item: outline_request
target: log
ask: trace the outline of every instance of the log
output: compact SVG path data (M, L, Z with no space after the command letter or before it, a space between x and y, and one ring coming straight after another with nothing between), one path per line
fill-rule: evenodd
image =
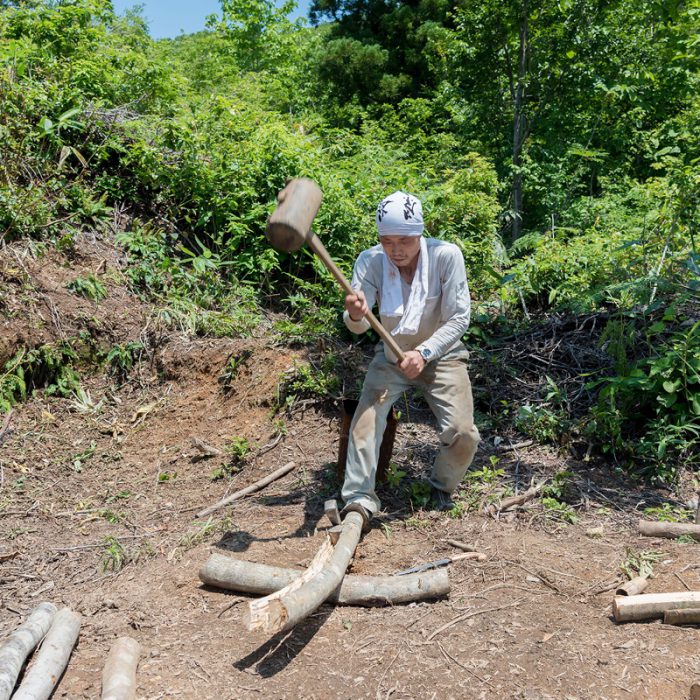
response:
M448 570L443 568L400 577L347 575L326 601L343 605L371 606L399 604L448 596L450 589ZM205 584L228 590L261 595L267 595L280 589L301 576L303 571L249 562L214 552L199 571L199 578Z
M74 646L78 638L81 621L80 615L66 607L58 611L55 615L51 626L37 655L36 659L13 697L13 700L47 700L53 692L67 665Z
M636 621L663 617L666 611L700 607L700 592L688 591L668 593L647 594L615 597L613 604L613 612L616 622L623 622Z
M330 557L323 565L320 571L298 588L290 591L279 597L275 594L249 604L248 616L246 621L248 630L252 631L261 627L271 634L288 630L321 606L340 584L360 539L364 520L360 513L351 510L346 516L343 522L343 531Z
M458 548L466 552L475 552L477 551L475 546L470 544L465 543L461 541L452 539L447 539L444 541L454 547Z
M196 514L196 518L202 518L229 504L263 488L293 470L296 466L296 462L289 462L275 471L265 477L219 501L219 502L204 509Z
M648 584L648 578L640 576L631 579L624 584L618 587L615 592L615 596L628 596L641 594L646 588Z
M696 682L691 686L690 693L690 699L693 700L700 700L700 683Z
M675 609L666 611L663 618L664 624L678 625L691 624L696 624L700 623L700 608L687 608L683 609Z
M136 696L136 672L142 647L137 641L129 637L120 637L112 645L106 660L102 675L102 691L101 700L134 700Z
M686 535L700 542L700 524L683 523L648 521L640 520L638 524L638 530L641 535L651 537L655 537L670 538L674 539Z
M29 655L49 630L57 609L51 602L43 602L34 608L29 616L10 636L0 648L0 700L8 700L11 695L25 661Z

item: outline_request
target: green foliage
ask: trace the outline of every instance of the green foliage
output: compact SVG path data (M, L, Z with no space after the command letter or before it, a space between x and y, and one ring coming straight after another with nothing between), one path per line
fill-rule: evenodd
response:
M144 350L144 345L140 342L131 341L124 344L118 344L112 347L107 354L105 361L111 374L116 377L122 382L126 380L135 363L141 356Z
M28 351L22 350L4 365L4 372L0 377L0 411L7 412L14 404L27 398L35 390L44 389L47 395L57 395L63 397L68 397L79 388L79 377L73 365L77 358L76 353L66 343L55 346L45 345Z
M390 488L395 489L399 488L403 479L407 473L399 468L394 462L391 462L386 472L386 479Z
M674 506L667 502L663 502L659 507L648 507L643 510L644 515L655 520L667 522L689 522L693 517L693 512L689 509L678 506Z
M653 574L654 565L661 559L662 553L651 551L635 551L628 547L625 553L625 558L620 568L625 575L630 579L638 576L648 578Z
M430 484L424 481L419 481L410 483L409 491L409 495L411 502L415 508L421 509L425 508L429 505L431 496L431 489Z
M618 460L647 477L667 482L675 479L680 461L688 465L697 464L700 439L700 323L695 323L688 331L672 333L666 341L659 345L654 354L635 363L628 373L600 380L600 397L587 428L589 434L599 440L604 451L611 452Z
M278 387L278 398L277 403L278 409L292 410L296 402L304 398L308 399L326 401L333 398L338 398L337 394L340 388L340 379L337 373L337 359L334 353L326 352L317 364L307 363L295 364L293 371L281 381Z
M107 291L104 284L92 274L88 274L85 278L78 277L66 285L66 288L73 293L91 300L97 303L103 300L107 297Z

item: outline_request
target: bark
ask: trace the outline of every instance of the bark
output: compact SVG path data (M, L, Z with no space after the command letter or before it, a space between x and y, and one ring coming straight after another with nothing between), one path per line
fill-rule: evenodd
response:
M252 602L249 606L248 630L261 628L272 634L290 629L322 605L342 581L360 538L363 524L362 514L350 511L343 522L343 531L329 559L324 562L320 571L298 588L279 596L275 593L268 599Z
M343 605L371 606L399 604L447 596L450 591L448 569L438 569L400 577L390 576L365 576L347 575L326 601ZM228 590L261 595L267 595L279 590L301 576L303 571L248 562L213 552L199 572L199 578L205 584Z
M24 623L17 628L0 648L0 700L9 700L24 663L28 656L46 634L56 613L56 608L51 602L41 602L31 613Z
M620 596L628 596L641 594L646 588L648 584L648 579L645 577L639 577L638 575L616 589L615 595Z
M664 522L639 520L638 529L640 534L648 537L677 538L684 535L689 536L695 540L700 541L700 524Z
M527 2L523 2L519 24L519 46L517 83L515 87L513 127L513 141L512 162L514 171L512 187L512 200L514 217L512 227L512 242L518 239L521 234L522 228L523 197L523 178L521 170L522 162L522 150L526 135L526 120L525 111L527 67L529 33L528 28Z
M136 672L142 647L137 641L129 637L120 637L112 645L105 663L102 676L102 700L133 700L136 696Z
M700 608L687 608L685 609L679 609L669 610L664 613L664 623L673 625L696 624L700 623Z
M82 616L66 607L57 612L49 630L34 662L14 696L12 700L46 700L51 696L67 665L74 646L78 638Z
M670 593L647 594L615 597L613 604L613 612L616 622L624 622L644 620L663 617L666 611L700 607L700 592L685 591Z
M202 518L229 504L263 488L278 479L285 475L296 467L296 462L290 462L263 478L223 499L215 504L204 509L196 514L196 518Z

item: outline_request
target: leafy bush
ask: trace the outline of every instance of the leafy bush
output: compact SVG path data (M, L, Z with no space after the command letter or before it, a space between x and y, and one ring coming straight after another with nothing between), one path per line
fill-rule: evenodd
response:
M695 465L700 462L700 334L700 322L696 322L688 331L674 333L665 341L654 355L636 362L627 374L601 380L600 398L586 429L589 436L600 443L604 451L610 452L616 459L651 479L669 482L677 476L680 464Z

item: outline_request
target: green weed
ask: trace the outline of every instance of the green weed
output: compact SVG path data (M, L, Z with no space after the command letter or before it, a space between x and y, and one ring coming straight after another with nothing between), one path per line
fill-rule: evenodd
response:
M104 284L92 274L88 274L84 279L79 277L67 284L66 288L73 293L91 300L97 303L104 300L107 296L107 291Z
M628 547L625 552L625 558L622 563L620 568L627 577L631 579L637 576L646 577L651 577L653 573L654 565L661 559L662 553L647 550L637 552Z
M667 502L660 506L644 508L643 514L656 520L670 522L687 522L693 518L694 514L692 510L678 506L674 506Z

